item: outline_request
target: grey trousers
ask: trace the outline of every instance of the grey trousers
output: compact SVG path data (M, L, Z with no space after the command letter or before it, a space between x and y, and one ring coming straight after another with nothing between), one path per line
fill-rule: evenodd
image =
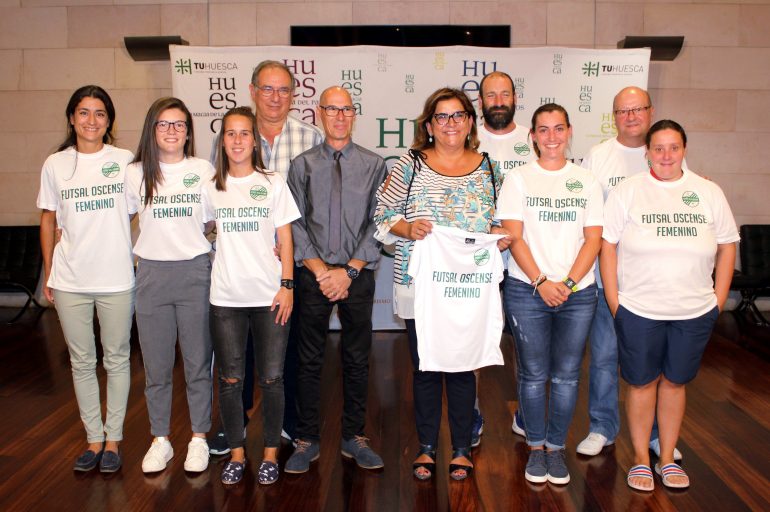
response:
M169 435L172 397L172 380L177 334L183 361L191 426L194 433L207 433L211 427L212 380L211 367L213 349L209 329L209 298L211 263L207 254L185 261L159 261L140 259L138 264L136 298L136 315L139 338L145 370L146 387L145 393L152 435L156 437Z

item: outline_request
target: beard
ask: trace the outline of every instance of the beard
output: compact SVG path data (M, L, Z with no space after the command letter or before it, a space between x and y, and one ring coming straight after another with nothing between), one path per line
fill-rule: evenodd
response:
M490 108L482 107L482 112L485 124L495 130L499 130L508 126L513 120L514 116L514 112L513 108L506 106L496 106Z

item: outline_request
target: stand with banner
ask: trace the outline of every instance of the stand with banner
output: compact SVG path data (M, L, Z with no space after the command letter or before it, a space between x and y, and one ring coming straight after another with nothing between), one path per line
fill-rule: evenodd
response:
M172 93L185 102L193 115L197 155L210 155L213 141L225 112L235 106L252 105L248 87L253 70L260 61L268 59L284 62L295 74L295 92L290 115L318 126L316 109L322 90L337 84L350 92L358 114L353 136L356 143L378 153L390 163L407 151L414 136L414 120L421 112L425 99L436 89L446 86L462 88L481 112L478 104L479 84L484 75L496 70L508 73L513 79L517 96L516 124L529 126L532 113L540 105L554 101L567 109L573 127L572 156L577 162L594 145L617 134L612 117L612 101L618 91L627 85L647 88L650 49L608 50L566 48L484 48L459 46L422 48L367 46L336 47L197 47L171 45ZM375 329L398 329L404 326L392 313L392 259L383 257L378 271L373 319Z

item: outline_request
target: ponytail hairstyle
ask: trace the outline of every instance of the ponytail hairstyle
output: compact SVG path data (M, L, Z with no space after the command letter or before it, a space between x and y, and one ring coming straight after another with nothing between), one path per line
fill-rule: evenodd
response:
M240 116L245 117L250 120L252 127L252 132L255 143L251 156L251 165L254 170L266 176L271 174L265 171L260 149L261 139L258 131L256 118L252 110L248 107L236 107L229 110L222 118L222 124L216 142L216 155L214 180L217 191L226 191L226 180L230 169L229 160L225 152L224 146L225 126L227 119L234 116Z

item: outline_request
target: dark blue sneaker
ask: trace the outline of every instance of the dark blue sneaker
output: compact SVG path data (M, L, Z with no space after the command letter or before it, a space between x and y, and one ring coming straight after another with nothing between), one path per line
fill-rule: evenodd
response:
M471 446L475 448L479 446L481 441L481 436L483 433L484 421L483 417L478 409L474 409L473 416L473 426L472 431Z

